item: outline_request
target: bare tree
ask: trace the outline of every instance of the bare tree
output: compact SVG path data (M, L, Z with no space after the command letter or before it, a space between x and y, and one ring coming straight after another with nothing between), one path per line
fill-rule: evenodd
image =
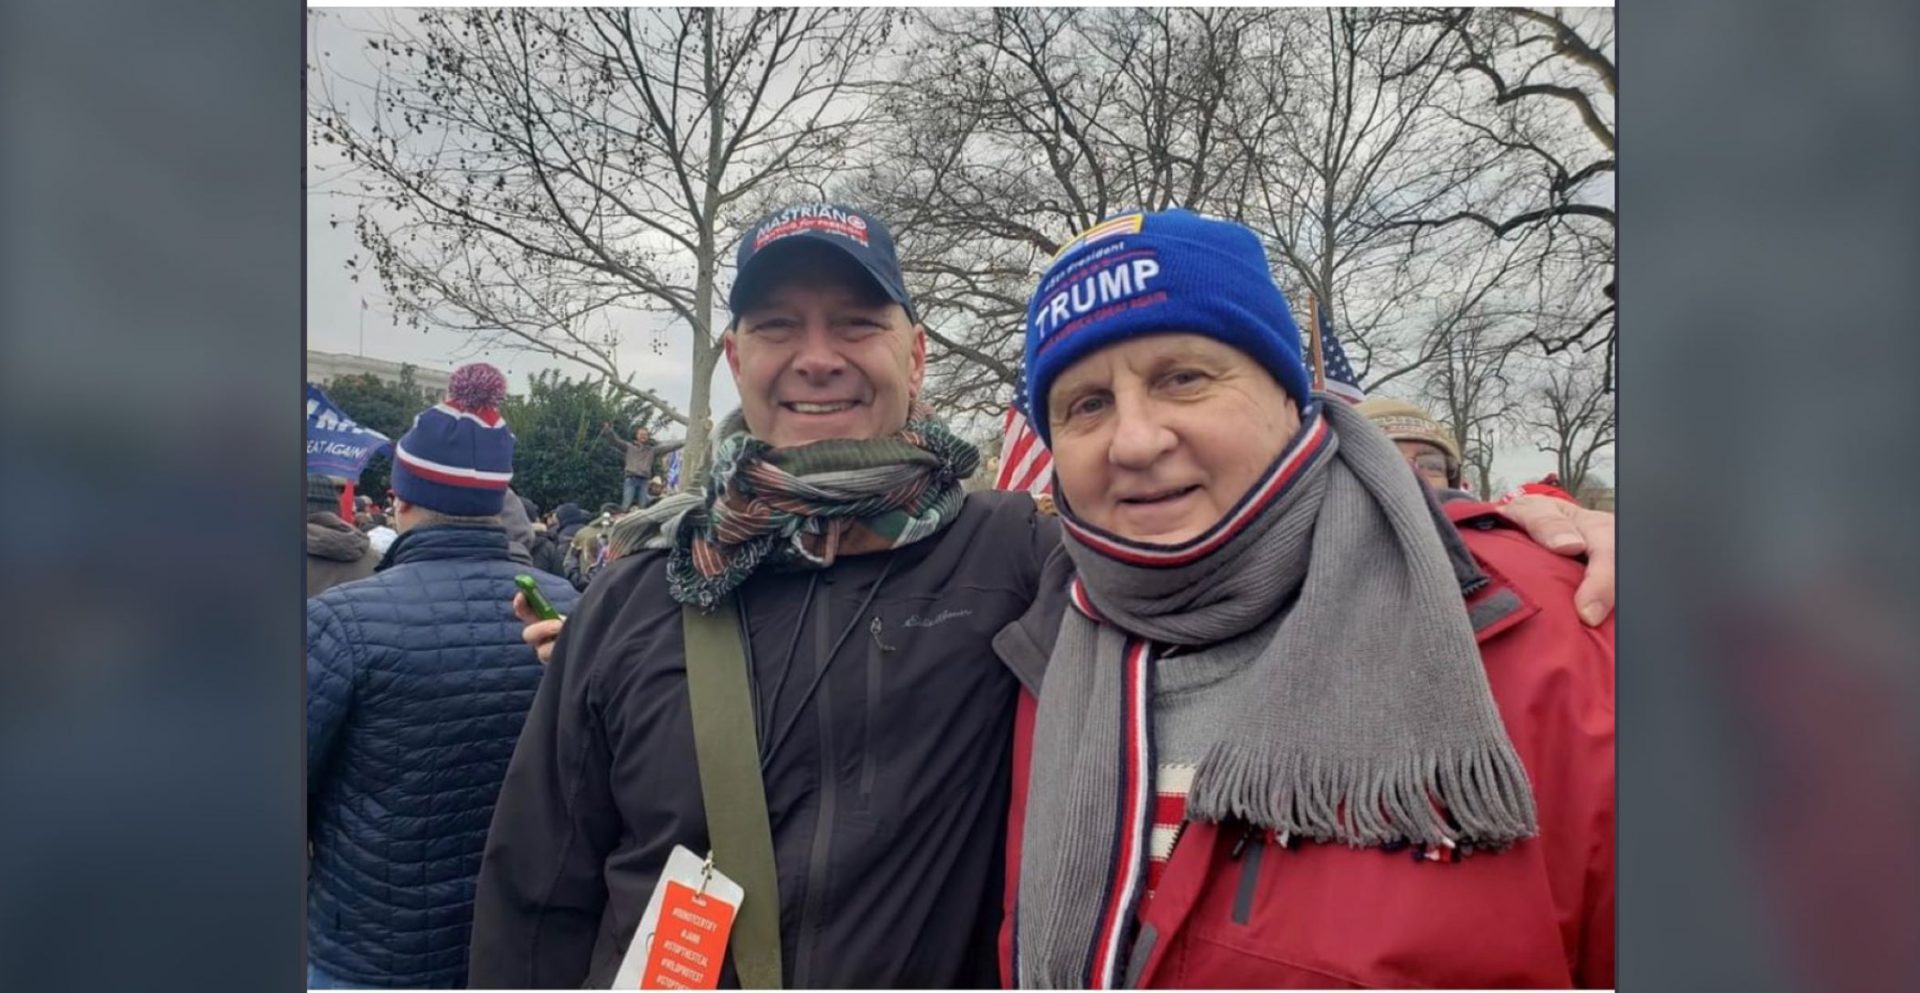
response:
M894 18L873 9L431 9L392 13L369 43L378 77L363 87L316 66L309 110L314 142L338 150L354 168L359 200L351 222L386 291L409 321L465 331L484 342L558 356L583 365L688 427L688 461L696 473L705 466L711 375L721 355L715 320L719 279L742 225L780 196L819 195L857 148L866 111L863 76L880 52ZM639 313L652 313L689 335L693 380L684 413L667 399L633 385L616 357L619 338Z
M1491 495L1496 450L1514 417L1519 399L1514 384L1520 341L1513 335L1500 333L1499 322L1483 315L1460 320L1426 373L1421 388L1422 397L1432 405L1431 409L1450 427L1462 450L1463 476L1475 483L1475 492L1484 497Z
M1566 352L1561 360L1549 363L1542 380L1531 390L1531 401L1522 419L1537 443L1537 450L1555 455L1562 488L1578 496L1586 482L1597 458L1613 446L1616 439L1616 408L1607 370L1591 353Z
M1410 373L1436 358L1446 343L1442 330L1460 313L1476 308L1512 269L1511 253L1495 253L1498 265L1486 266L1485 239L1455 234L1426 238L1389 221L1418 214L1457 191L1478 169L1439 104L1454 87L1448 68L1459 43L1440 26L1407 21L1377 9L1326 9L1286 11L1255 37L1247 60L1256 102L1270 113L1236 134L1252 171L1245 196L1230 212L1264 234L1280 265L1282 281L1303 308L1308 293L1328 308L1358 372L1377 383ZM1449 307L1436 298L1458 287Z
M870 206L891 222L932 346L927 398L959 420L992 418L1019 379L1026 298L1040 269L1074 233L1117 211L1182 206L1242 220L1264 234L1289 295L1327 300L1357 368L1374 388L1402 380L1447 411L1486 489L1493 445L1529 393L1512 388L1510 363L1523 342L1546 353L1611 344L1611 274L1612 76L1610 15L1529 11L1201 10L959 9L912 15L905 60L888 61L886 16L844 11L436 11L394 15L370 45L381 68L361 92L335 71L315 71L314 140L347 158L361 186L353 222L374 269L408 319L468 330L475 340L548 352L586 365L680 421L707 422L707 386L718 358L715 291L743 222L782 197L833 197ZM690 336L695 377L687 412L632 385L615 347L643 312Z
M1493 150L1472 140L1458 119L1457 106L1475 99L1452 68L1466 54L1450 25L1370 10L1296 11L1002 9L942 12L915 23L921 53L945 72L897 81L883 105L891 125L884 152L855 188L902 231L903 264L928 323L932 346L929 397L951 410L982 414L1000 409L1019 374L1025 300L1038 271L1070 235L1119 210L1183 206L1244 221L1266 235L1280 281L1303 311L1307 293L1328 301L1358 371L1375 385L1418 373L1447 354L1461 322L1527 322L1540 305L1542 241L1525 235L1504 239L1466 227L1399 223L1473 196L1495 203L1486 179Z
M1183 206L1213 210L1245 189L1244 150L1232 139L1252 101L1245 98L1244 38L1272 15L1256 10L998 8L943 11L926 15L916 26L920 59L941 71L899 79L886 100L889 142L856 190L900 231L904 269L925 317L932 344L929 396L951 411L998 412L1019 374L1026 297L1040 268L1075 234L1115 211Z
M1383 382L1414 372L1445 350L1448 329L1467 313L1483 314L1498 290L1524 275L1527 253L1470 230L1427 232L1390 226L1387 216L1416 215L1476 173L1462 158L1459 128L1436 106L1437 92L1458 90L1448 69L1458 45L1442 26L1409 24L1369 11L1023 10L946 11L922 22L926 56L947 72L897 83L886 102L893 137L860 192L903 231L904 263L928 321L933 346L930 397L958 411L996 410L1018 376L1025 300L1037 271L1069 236L1117 210L1182 206L1246 221L1267 234L1282 283L1302 306L1307 292L1335 301L1336 320L1361 372Z
M1458 43L1451 70L1472 86L1472 97L1448 112L1459 127L1462 142L1487 162L1472 185L1395 224L1425 229L1467 224L1501 238L1533 236L1547 247L1545 256L1576 271L1581 319L1535 342L1549 354L1574 345L1606 348L1609 363L1617 331L1614 272L1617 256L1617 222L1612 183L1616 168L1614 26L1612 10L1446 9L1393 15L1415 24L1440 26Z

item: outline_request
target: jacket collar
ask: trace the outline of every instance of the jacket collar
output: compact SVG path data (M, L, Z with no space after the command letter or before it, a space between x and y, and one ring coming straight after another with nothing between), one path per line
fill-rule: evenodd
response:
M1470 598L1479 593L1488 585L1489 579L1469 550L1460 534L1456 521L1442 503L1429 490L1429 507L1433 513L1436 530L1447 555L1463 597Z
M1444 513L1454 526L1442 529L1443 543L1448 543L1450 559L1458 553L1466 556L1466 562L1482 579L1471 589L1463 582L1463 593L1477 640L1483 643L1537 613L1540 608L1491 565L1472 556L1460 535L1467 530L1489 531L1519 528L1491 505L1477 501L1456 499L1442 503ZM1456 574L1460 573L1461 563L1456 560Z
M504 527L483 525L430 525L412 529L399 535L389 547L376 569L383 570L392 566L414 562L436 560L509 560L508 541Z

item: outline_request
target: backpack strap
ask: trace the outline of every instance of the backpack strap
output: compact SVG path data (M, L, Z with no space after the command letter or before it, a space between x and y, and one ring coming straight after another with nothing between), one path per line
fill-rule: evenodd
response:
M687 677L699 776L715 867L744 888L745 895L735 921L729 950L742 988L781 990L780 903L771 834L740 624L734 599L728 596L708 615L686 605L682 609Z

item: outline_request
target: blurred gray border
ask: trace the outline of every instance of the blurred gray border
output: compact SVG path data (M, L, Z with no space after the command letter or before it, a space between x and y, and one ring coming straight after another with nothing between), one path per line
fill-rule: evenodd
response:
M1912 124L1920 77L1912 53L1920 12L1913 4L1712 3L1629 4L1619 11L1621 278L1619 729L1619 986L1624 989L1914 989L1920 894L1920 753L1915 604L1916 522L1916 282L1920 282L1920 146Z
M41 4L0 9L0 324L5 330L0 488L9 498L1 580L17 629L0 696L0 989L51 989L137 975L146 988L291 989L300 985L302 930L301 643L294 501L299 484L292 386L302 364L302 8L292 4ZM1920 280L1920 153L1912 127L1920 14L1904 3L1803 6L1720 3L1630 4L1620 12L1622 249L1619 980L1622 989L1896 989L1913 985L1915 908L1915 573L1916 280Z
M298 989L303 981L303 693L300 418L293 391L302 371L303 7L293 2L190 4L27 2L0 6L0 324L6 335L0 371L0 492L6 496L4 591L14 629L0 684L0 990L41 990L131 983L150 989Z

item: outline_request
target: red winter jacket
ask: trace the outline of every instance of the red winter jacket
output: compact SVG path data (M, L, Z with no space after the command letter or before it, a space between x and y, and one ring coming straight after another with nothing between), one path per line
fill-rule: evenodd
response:
M1198 988L1489 987L1610 987L1614 985L1614 621L1595 629L1584 626L1571 606L1582 565L1542 550L1486 504L1458 500L1445 507L1489 582L1468 598L1493 696L1534 788L1540 833L1502 852L1477 852L1450 864L1420 860L1411 848L1395 852L1307 842L1288 848L1236 825L1190 822L1182 832L1151 902L1142 911L1135 949L1151 949L1132 963L1129 986ZM1001 978L1011 986L1011 942L1036 700L1030 678L1018 708L1001 953ZM1027 632L1029 652L1051 640Z

